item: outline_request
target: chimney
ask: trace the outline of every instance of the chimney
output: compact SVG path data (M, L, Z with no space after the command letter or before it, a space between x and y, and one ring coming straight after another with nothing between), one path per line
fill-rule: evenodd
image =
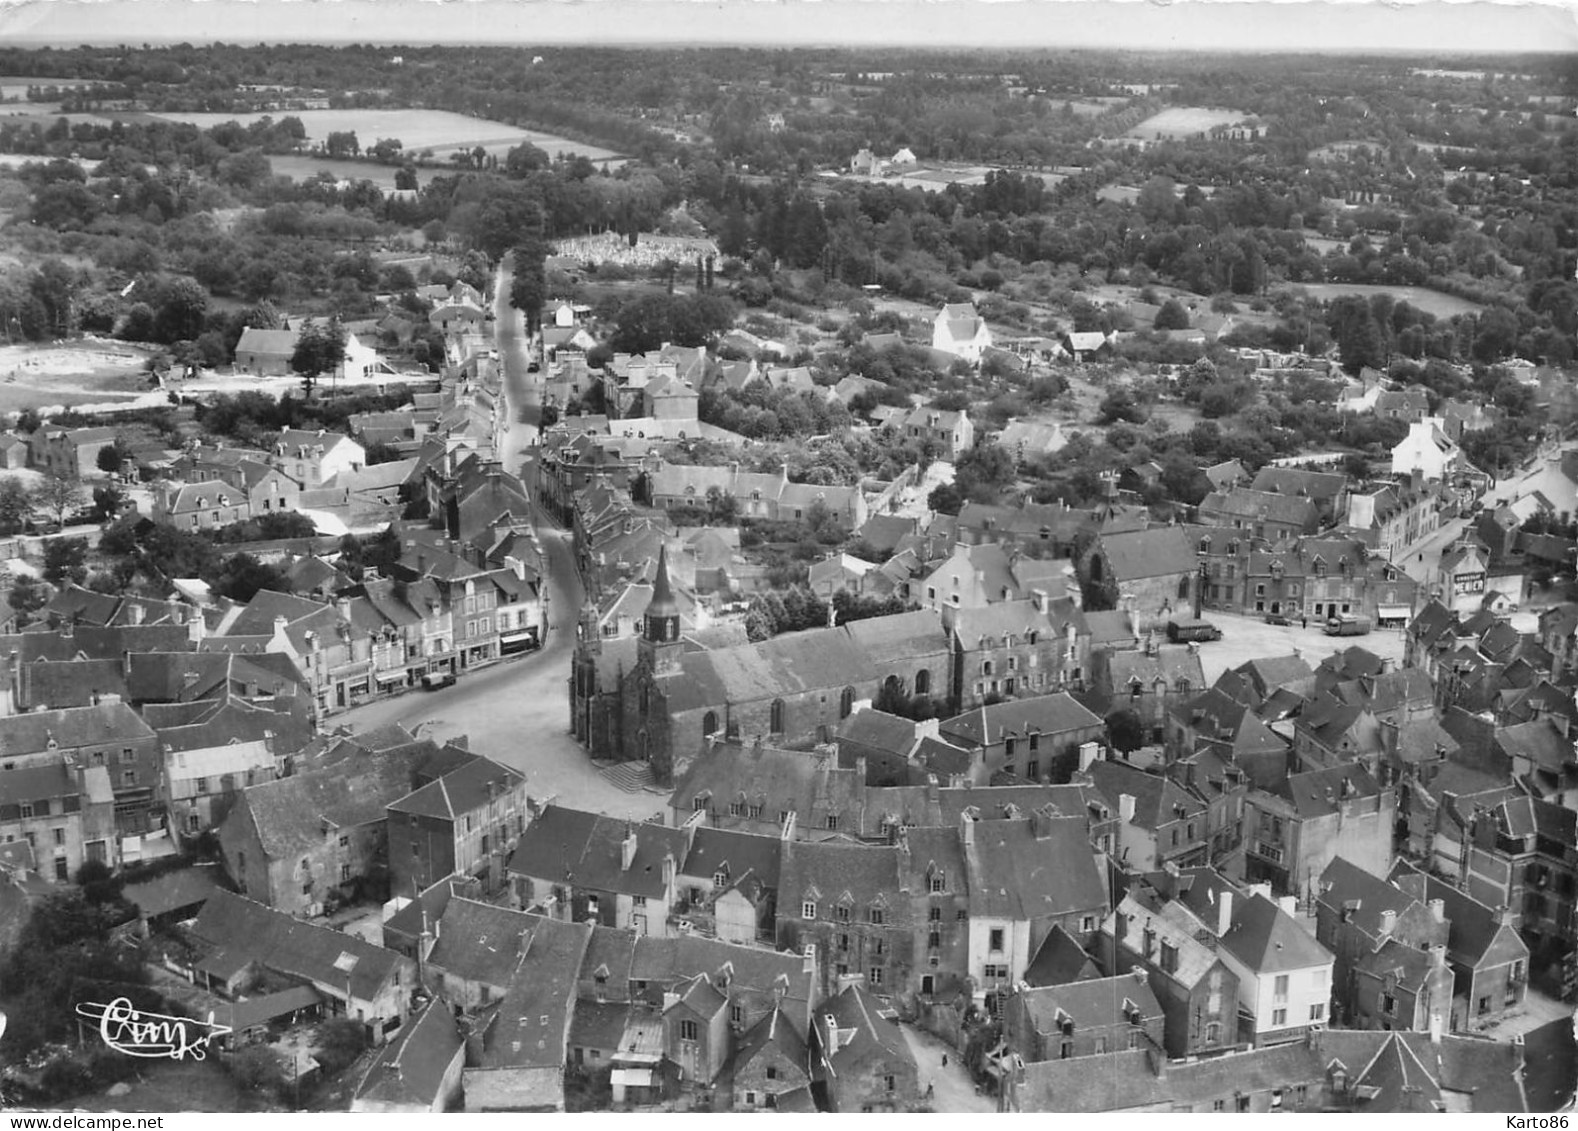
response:
M129 608L131 623L134 626L139 626L144 623L146 614L146 608L139 602L134 602Z
M1231 890L1225 890L1219 893L1216 906L1217 911L1216 928L1216 933L1219 938L1226 935L1231 927L1232 912L1234 895Z
M1444 905L1444 900L1440 899L1432 899L1428 901L1428 907L1432 918L1436 923L1445 922Z
M1269 882L1260 882L1249 885L1249 892L1251 896L1259 896L1266 899L1271 899L1271 888Z
M344 597L336 598L335 607L338 616L343 620L349 620L351 615L351 602L349 598Z
M621 870L628 871L631 867L635 857L638 845L638 840L633 823L626 821L625 835L621 843Z
M972 848L974 844L973 833L974 818L967 812L961 813L960 834L962 847Z
M803 973L815 977L817 970L817 949L815 944L805 944L803 952Z
M1126 794L1119 794L1119 816L1121 821L1125 823L1131 823L1135 815L1136 798L1132 795Z
M1100 744L1094 741L1090 741L1081 744L1079 748L1079 770L1083 772L1088 771L1095 761L1099 760L1101 752Z
M823 1019L824 1031L824 1055L831 1057L837 1052L839 1047L839 1031L836 1018L831 1014L825 1014Z
M1380 919L1380 931L1383 936L1389 937L1395 932L1397 916L1396 911L1391 909L1386 909L1381 912Z
M1040 588L1031 590L1030 595L1035 604L1037 611L1044 615L1048 612L1048 596L1046 591Z
M1297 917L1297 898L1292 895L1286 895L1277 898L1276 902L1281 910L1290 917Z

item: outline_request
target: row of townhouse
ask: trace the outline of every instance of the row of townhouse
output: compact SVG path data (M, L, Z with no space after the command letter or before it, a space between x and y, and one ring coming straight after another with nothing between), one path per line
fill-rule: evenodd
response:
M33 709L0 719L0 843L26 844L32 869L51 882L71 881L85 862L99 862L113 868L151 854L175 851L177 838L202 833L223 817L243 787L275 778L310 740L311 730L300 675L284 657L258 658L258 664L226 654L185 650L125 652L118 659L28 658L28 650L11 654L12 678Z
M853 977L881 995L902 994L947 1000L962 992L993 1011L1024 973L1054 927L1088 945L1109 907L1102 865L1090 851L1087 818L1038 811L1010 819L964 811L956 825L897 829L888 844L799 839L790 810L778 835L711 827L705 810L693 810L684 825L635 824L549 804L528 826L508 865L518 906L568 921L590 922L659 938L698 934L820 956L820 988L828 995Z

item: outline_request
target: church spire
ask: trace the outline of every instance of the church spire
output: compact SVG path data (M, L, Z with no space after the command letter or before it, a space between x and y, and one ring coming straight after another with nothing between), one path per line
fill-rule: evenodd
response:
M666 562L666 546L662 546L660 552L653 584L653 594L644 615L644 638L654 644L677 642L679 638L680 611L672 589Z

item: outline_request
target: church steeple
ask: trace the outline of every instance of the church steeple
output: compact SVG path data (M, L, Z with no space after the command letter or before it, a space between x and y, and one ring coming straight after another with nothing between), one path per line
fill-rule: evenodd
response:
M673 593L666 562L666 546L661 547L653 584L653 594L644 615L643 637L648 643L656 645L678 644L680 636L680 610Z

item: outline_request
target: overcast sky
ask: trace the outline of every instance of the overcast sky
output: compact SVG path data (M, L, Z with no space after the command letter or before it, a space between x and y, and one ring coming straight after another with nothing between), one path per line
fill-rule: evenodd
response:
M203 42L356 42L401 43L490 42L530 45L577 43L666 44L849 44L911 46L1131 47L1140 49L1518 52L1578 51L1578 0L1538 0L1528 3L1269 2L1098 0L0 0L0 42L19 44Z

